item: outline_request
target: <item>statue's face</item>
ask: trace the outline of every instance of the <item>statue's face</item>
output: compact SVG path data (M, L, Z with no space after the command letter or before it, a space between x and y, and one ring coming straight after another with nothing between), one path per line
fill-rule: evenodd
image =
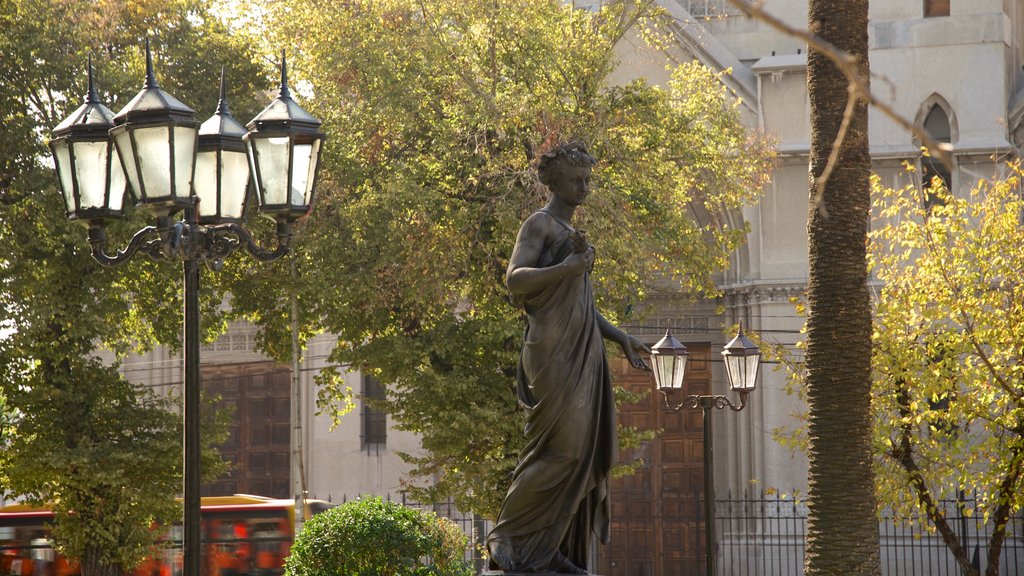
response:
M591 192L591 166L579 166L567 165L557 172L555 177L549 186L553 194L562 201L572 206L580 206Z

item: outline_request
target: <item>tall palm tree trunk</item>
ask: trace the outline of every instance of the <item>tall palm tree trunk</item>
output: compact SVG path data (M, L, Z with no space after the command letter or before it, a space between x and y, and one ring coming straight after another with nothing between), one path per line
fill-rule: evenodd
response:
M805 575L855 576L880 574L878 529L870 447L871 426L870 403L871 320L866 267L866 238L870 201L867 105L862 101L855 106L835 167L823 186L816 181L824 171L843 118L849 96L847 80L831 61L815 50L808 54L807 78L811 109L810 198L808 221L809 263L808 301L810 308L806 357L810 447L808 536ZM809 31L859 59L860 71L865 78L868 72L867 21L869 0L809 0Z

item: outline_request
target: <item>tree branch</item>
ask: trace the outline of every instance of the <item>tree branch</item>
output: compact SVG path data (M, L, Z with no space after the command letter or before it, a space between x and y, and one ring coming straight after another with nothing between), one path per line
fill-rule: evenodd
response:
M1006 477L1000 485L998 492L999 502L993 515L994 527L988 546L986 576L998 576L999 570L999 561L1013 504L1013 500L1019 488L1020 479L1024 473L1024 456L1022 443L1018 440L1011 449L1011 459ZM1018 434L1021 427L1017 426Z
M956 562L967 576L979 576L978 570L972 566L964 548L949 524L945 515L938 507L925 480L924 475L914 458L912 440L914 431L910 423L913 415L910 406L910 395L905 382L901 378L896 378L896 395L898 408L901 419L899 427L899 445L888 454L904 468L910 478L910 482L919 503L924 509L927 516L940 534L944 542L953 554Z
M965 300L962 296L960 286L953 281L944 259L940 258L938 269L947 287L956 297L956 313L959 317L969 341L975 352L998 385L1018 407L1024 408L1024 396L1017 392L1014 387L996 368L978 338L972 317L964 306ZM923 232L928 249L933 255L937 252L935 240L929 226L923 226Z
M475 80L469 75L470 70L468 66L455 65L456 73L470 91L486 105L488 111L496 118L501 118L501 112L498 108L493 98L479 86ZM442 33L437 24L432 18L424 2L419 2L422 17L435 38L451 59L456 59L457 56L445 40Z

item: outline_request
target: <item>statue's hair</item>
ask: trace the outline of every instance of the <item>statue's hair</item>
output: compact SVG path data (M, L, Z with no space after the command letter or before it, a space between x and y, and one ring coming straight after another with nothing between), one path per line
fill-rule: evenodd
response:
M542 155L537 167L539 181L546 186L550 186L564 166L583 166L590 167L596 164L597 160L589 154L585 145L582 141L572 141L567 143L559 145Z

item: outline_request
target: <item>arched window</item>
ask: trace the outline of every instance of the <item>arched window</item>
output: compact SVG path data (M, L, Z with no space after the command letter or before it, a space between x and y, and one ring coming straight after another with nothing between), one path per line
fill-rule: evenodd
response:
M929 191L936 186L941 185L949 189L952 183L950 171L937 157L930 155L922 158L921 163L922 186L925 190L925 207L929 208L937 202L936 196ZM923 127L930 136L941 143L951 143L951 130L949 118L944 108L935 102L924 119ZM941 184L936 183L935 177L941 180Z

